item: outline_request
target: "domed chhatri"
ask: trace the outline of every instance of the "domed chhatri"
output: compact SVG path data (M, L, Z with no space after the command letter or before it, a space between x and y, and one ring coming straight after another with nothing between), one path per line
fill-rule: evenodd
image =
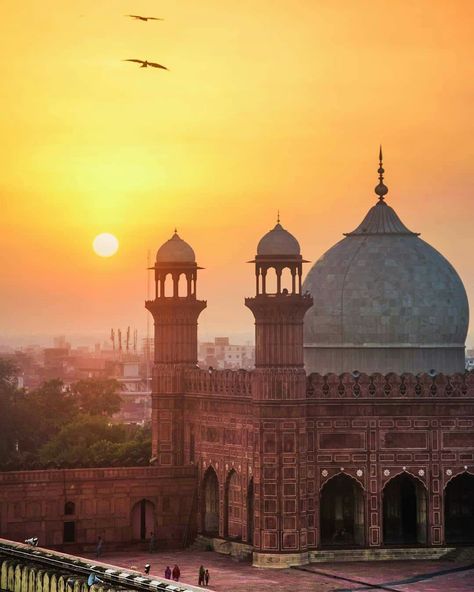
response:
M383 169L380 161L379 169L378 202L369 211L360 225L324 254L313 266L304 282L303 288L312 294L315 304L305 318L305 362L307 371L320 373L353 371L389 373L434 371L446 373L462 372L464 368L464 348L468 325L469 311L467 297L462 281L453 267L441 254L404 225L393 209L385 203L384 198L388 190L383 183Z
M278 221L274 228L262 237L257 246L257 256L296 256L300 255L300 245L295 237L281 226L278 215Z
M196 259L194 251L190 245L179 237L175 228L173 236L160 247L157 252L156 259L156 263L195 263Z

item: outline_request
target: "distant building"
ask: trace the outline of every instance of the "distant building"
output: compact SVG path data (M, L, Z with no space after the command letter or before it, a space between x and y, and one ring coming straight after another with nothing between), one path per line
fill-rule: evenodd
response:
M248 369L253 368L255 364L255 348L252 344L240 345L230 344L229 337L216 337L213 342L203 342L199 343L198 354L198 363L205 368L212 367L218 369L240 369L238 368Z

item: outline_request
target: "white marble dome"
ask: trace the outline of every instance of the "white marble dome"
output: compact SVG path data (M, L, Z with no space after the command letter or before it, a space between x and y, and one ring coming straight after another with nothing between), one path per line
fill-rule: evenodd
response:
M304 331L306 368L308 372L335 373L357 370L363 372L415 372L434 370L447 373L462 372L464 368L464 349L469 317L468 301L462 281L453 267L441 254L403 224L393 209L384 202L383 195L357 228L325 253L313 266L305 280L302 290L308 290L314 298L314 306L306 314Z
M190 245L179 237L176 231L175 231L172 237L159 248L156 255L156 263L195 263L196 259L194 251Z

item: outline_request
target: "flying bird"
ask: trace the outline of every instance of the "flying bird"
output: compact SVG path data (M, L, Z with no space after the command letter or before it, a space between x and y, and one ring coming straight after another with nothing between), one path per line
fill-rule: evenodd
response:
M141 68L151 67L156 68L167 70L168 70L168 68L160 64L154 62L150 62L146 60L134 59L126 59L122 61L128 61L137 63L141 64Z
M140 16L142 15L127 14L129 15L124 15L124 16L132 18L136 20L146 21L151 20L165 20L162 18L152 17Z

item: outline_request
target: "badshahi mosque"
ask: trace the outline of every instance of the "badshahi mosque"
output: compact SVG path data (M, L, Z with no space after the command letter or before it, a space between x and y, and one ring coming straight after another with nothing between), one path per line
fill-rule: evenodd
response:
M176 233L158 249L153 267L155 295L145 304L154 321L154 355L152 405L152 465L148 468L81 469L0 475L1 532L12 538L24 535L20 506L25 498L37 505L27 527L36 522L44 544L64 544L63 525L75 523L75 543L93 543L99 534L116 543L144 540L154 531L158 544L181 546L197 542L238 556L247 555L257 567L283 567L310 563L327 552L361 551L360 559L410 549L424 550L434 556L452 546L474 543L474 373L464 372L464 352L469 313L465 288L453 266L415 231L407 228L388 202L381 154L374 202L360 224L319 258L303 279L304 261L298 240L279 223L258 241L254 258L255 290L244 302L255 318L256 363L253 371L201 369L197 365L198 317L208 304L198 298L199 268L193 248Z

